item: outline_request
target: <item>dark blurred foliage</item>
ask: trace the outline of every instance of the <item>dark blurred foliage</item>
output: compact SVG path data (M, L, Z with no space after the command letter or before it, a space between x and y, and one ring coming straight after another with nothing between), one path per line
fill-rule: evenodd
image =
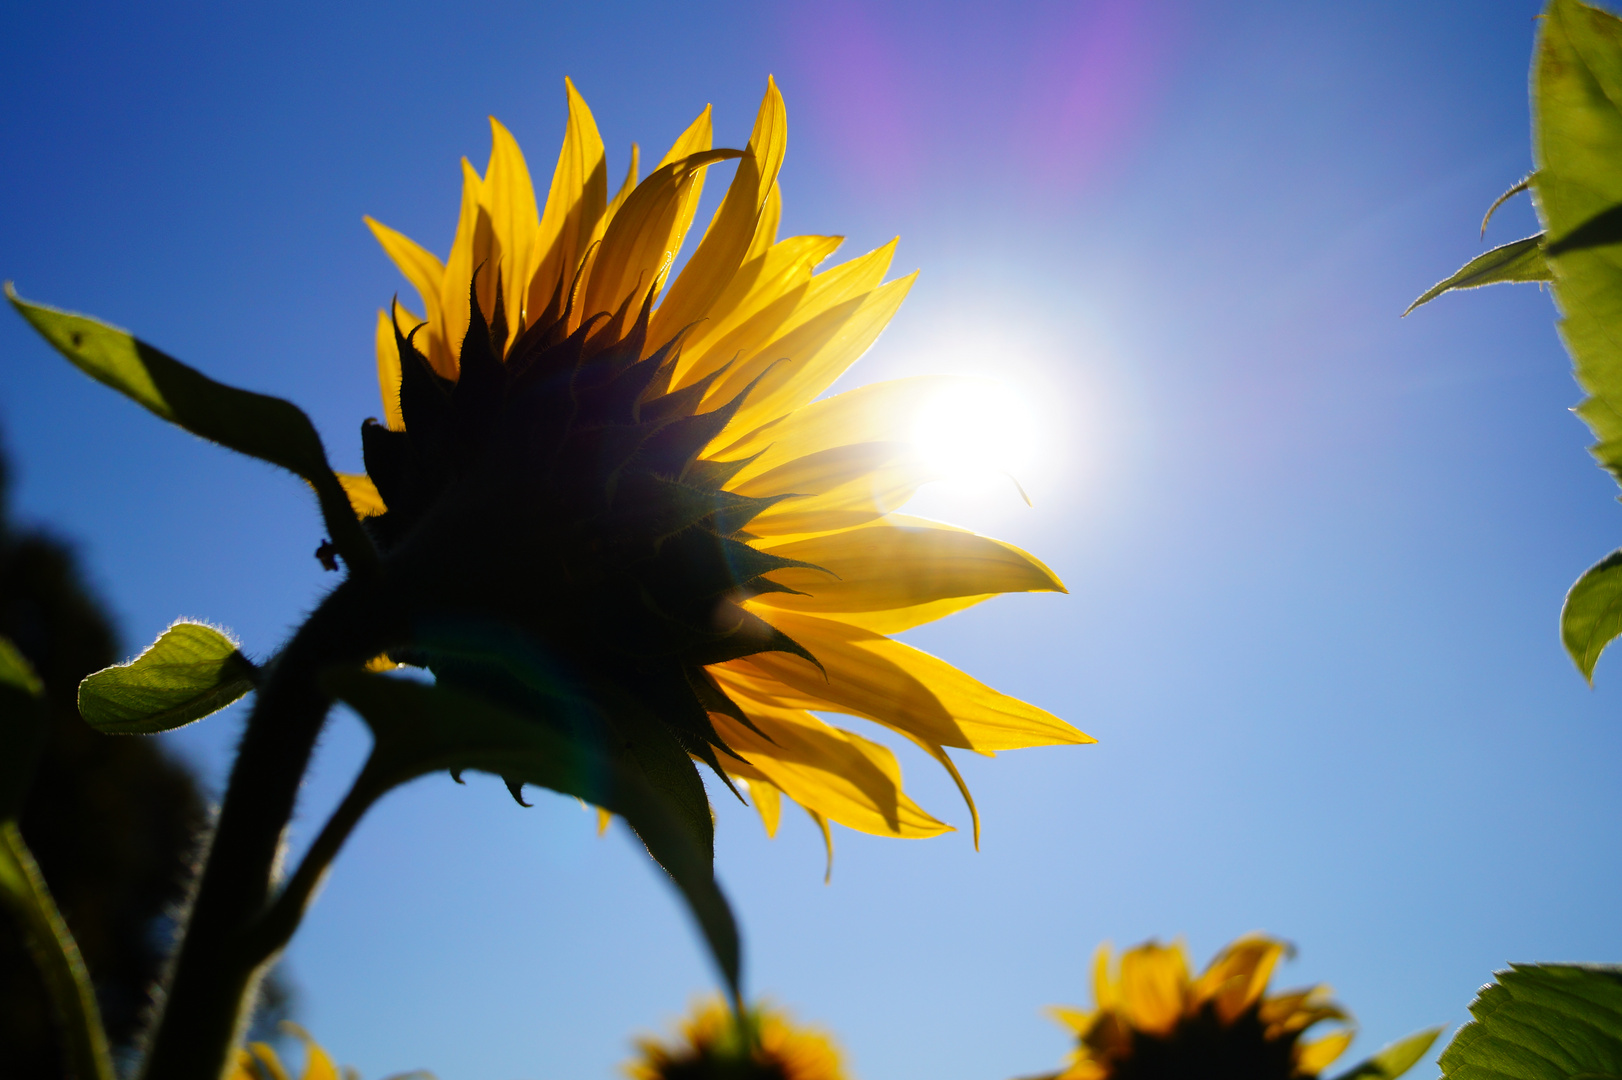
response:
M123 659L110 618L82 582L71 548L52 538L15 528L8 518L6 464L0 458L0 630L31 661L45 684L53 726L25 805L20 826L91 973L114 1056L127 1061L149 1010L152 988L172 942L175 915L191 876L205 820L204 802L194 775L154 738L103 736L85 724L76 707L76 686L85 675ZM59 1032L38 976L15 926L0 918L0 1074L8 1080L57 1080L64 1075ZM290 998L285 985L274 982L265 995L267 1011L285 1014Z

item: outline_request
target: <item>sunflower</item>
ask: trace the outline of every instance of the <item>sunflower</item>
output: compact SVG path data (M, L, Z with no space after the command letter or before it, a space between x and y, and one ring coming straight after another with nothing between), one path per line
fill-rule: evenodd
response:
M446 261L373 219L366 223L421 298L421 315L399 304L378 314L376 344L384 417L362 428L367 475L343 477L424 639L387 655L517 702L527 690L509 671L477 670L477 650L441 647L469 617L520 629L533 669L590 706L568 723L605 726L627 746L671 739L736 790L746 789L772 835L783 795L805 807L827 838L829 820L869 833L918 838L950 830L905 795L891 750L813 715L831 711L878 722L912 740L948 771L980 822L947 748L980 752L1094 740L1048 712L995 691L941 660L888 636L1009 591L1064 591L1060 580L1034 556L994 538L894 512L933 474L899 433L923 400L963 381L931 376L873 384L825 398L822 393L870 346L904 299L915 275L885 282L895 242L821 271L839 236L777 237L786 119L780 92L770 81L745 150L712 149L708 106L644 180L633 144L628 175L610 199L603 145L588 106L567 81L568 126L545 204L538 204L524 157L510 133L492 118L493 151L482 175L464 159L460 221ZM737 172L690 258L672 275L711 164L735 159Z
M639 1056L624 1067L630 1080L844 1080L846 1075L837 1046L827 1034L795 1024L787 1012L762 1002L745 1010L741 1019L718 997L698 1002L680 1025L678 1039L673 1046L652 1037L635 1040Z
M229 1080L291 1080L291 1075L272 1046L263 1042L252 1042L247 1048L238 1048L236 1065L229 1075ZM283 1028L303 1041L305 1049L305 1067L300 1080L340 1080L340 1073L328 1054L301 1028L290 1023L283 1023ZM346 1067L343 1074L354 1080L354 1072Z
M1330 1000L1327 986L1266 996L1275 963L1290 950L1286 943L1255 934L1238 939L1222 950L1197 978L1192 978L1182 945L1161 946L1153 941L1126 951L1113 978L1108 945L1097 951L1094 972L1095 1008L1090 1011L1061 1007L1051 1013L1076 1034L1079 1042L1069 1065L1050 1080L1190 1080L1194 1078L1264 1080L1315 1077L1345 1050L1354 1034L1348 1026L1310 1042L1301 1041L1306 1030L1324 1021L1350 1022L1348 1014Z

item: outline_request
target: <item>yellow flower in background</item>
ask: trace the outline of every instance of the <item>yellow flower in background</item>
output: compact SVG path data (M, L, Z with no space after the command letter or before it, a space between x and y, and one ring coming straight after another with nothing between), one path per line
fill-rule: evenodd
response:
M1252 934L1225 947L1199 977L1191 977L1183 946L1150 942L1124 952L1114 974L1107 945L1097 952L1094 974L1095 1008L1090 1011L1061 1007L1050 1011L1075 1032L1079 1043L1068 1066L1054 1080L1119 1080L1229 1077L1262 1080L1315 1077L1344 1052L1354 1034L1349 1026L1307 1042L1302 1036L1320 1022L1349 1022L1349 1015L1330 1000L1327 986L1267 995L1272 969L1290 947L1278 940ZM1424 1053L1434 1031L1414 1056Z
M817 1080L845 1080L846 1075L837 1046L826 1033L795 1024L788 1013L762 1002L747 1010L741 1021L721 999L713 998L697 1003L680 1025L678 1038L670 1043L649 1037L636 1040L638 1056L623 1069L632 1080Z
M237 1051L237 1062L228 1080L291 1080L291 1075L272 1046L263 1042L254 1042ZM283 1028L303 1041L305 1049L305 1066L299 1080L340 1080L340 1073L327 1053L302 1029L290 1023L284 1023ZM358 1080L352 1070L346 1068L342 1073L344 1080Z
M387 561L412 564L412 602L439 617L471 606L523 628L578 699L605 702L606 725L625 736L614 702L647 710L683 750L749 791L769 833L776 833L781 795L802 805L828 836L828 820L881 836L923 837L950 830L905 795L892 751L812 714L832 711L879 722L914 742L949 771L980 822L947 748L983 752L1094 740L1048 712L993 690L948 663L889 637L1004 592L1064 590L1052 571L1022 549L972 532L894 512L933 474L904 436L921 402L965 380L920 376L820 396L877 339L916 276L885 282L895 243L819 271L841 238L777 235L787 116L770 81L746 149L712 150L708 107L643 180L633 146L629 175L610 199L603 146L590 110L570 83L566 137L543 205L516 141L494 118L491 160L482 175L464 160L460 223L447 261L368 217L370 228L419 295L423 313L380 311L376 346L385 420L363 429L368 475L343 478ZM737 173L680 274L671 273L693 220L708 165L734 158ZM428 663L443 681L460 670Z

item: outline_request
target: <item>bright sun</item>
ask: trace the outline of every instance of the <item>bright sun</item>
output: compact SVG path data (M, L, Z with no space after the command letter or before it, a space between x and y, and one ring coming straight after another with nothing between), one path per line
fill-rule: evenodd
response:
M915 416L912 439L922 455L946 479L982 481L993 477L1018 476L1030 463L1036 445L1033 412L1007 385L993 379L978 379L944 390L925 402Z

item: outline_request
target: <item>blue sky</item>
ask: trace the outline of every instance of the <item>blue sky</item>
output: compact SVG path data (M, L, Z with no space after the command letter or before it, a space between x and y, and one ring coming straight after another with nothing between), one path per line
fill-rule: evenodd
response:
M831 886L813 826L795 816L768 842L751 811L719 798L719 871L747 933L750 984L837 1032L861 1078L1007 1078L1057 1067L1067 1046L1042 1006L1086 1003L1093 947L1184 935L1199 962L1244 930L1268 929L1300 946L1284 983L1329 982L1362 1023L1354 1058L1424 1025L1461 1022L1473 991L1508 960L1619 960L1614 842L1622 798L1622 669L1603 661L1590 691L1560 649L1555 622L1565 587L1622 538L1615 484L1591 464L1549 298L1528 286L1450 296L1401 321L1407 301L1476 252L1479 214L1529 167L1525 90L1536 3L1078 3L435 5L32 5L12 11L0 50L0 271L25 296L103 316L223 380L294 399L313 416L339 468L359 468L358 422L377 412L372 313L405 286L360 222L367 212L443 252L454 229L460 155L482 166L495 113L545 176L562 133L565 74L592 103L617 175L632 139L656 156L707 101L722 144L743 142L769 72L790 110L784 232L841 232L852 254L901 235L896 272L924 271L893 326L841 385L936 370L995 374L1028 403L1040 456L1023 475L1035 509L1005 490L926 489L913 508L1024 544L1064 577L1071 594L1007 597L911 634L909 640L1073 721L1101 742L961 762L987 822L980 854L965 833L906 843L839 831ZM289 956L307 1026L368 1078L425 1066L444 1079L610 1077L636 1031L660 1026L714 980L683 912L644 854L558 797L521 811L492 780L425 779L388 797L353 839ZM224 623L264 656L330 584L311 553L323 535L312 501L295 481L172 430L71 370L14 318L0 320L0 418L22 516L76 541L134 651L180 614ZM294 843L308 839L366 751L359 722L338 715L324 741ZM215 783L223 774L242 715L232 710L173 737ZM968 826L954 790L920 755L900 750L910 789L937 817ZM1489 243L1534 230L1524 200L1494 218Z

